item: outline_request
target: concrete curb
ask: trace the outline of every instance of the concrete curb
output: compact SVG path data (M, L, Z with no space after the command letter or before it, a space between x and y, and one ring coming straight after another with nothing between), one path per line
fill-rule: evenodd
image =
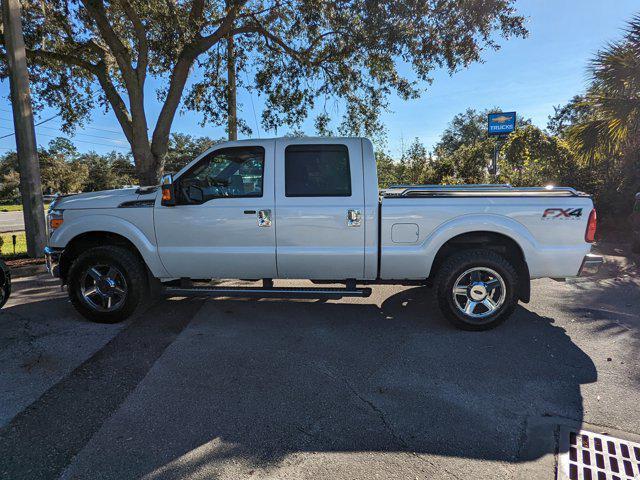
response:
M558 475L558 455L562 453L560 440L560 436L568 431L577 431L584 430L595 433L608 435L632 442L640 443L640 435L632 432L622 431L618 429L562 417L550 416L544 417L529 418L526 425L525 433L519 456L522 461L514 478L518 480L529 480L533 478L567 478L563 475Z

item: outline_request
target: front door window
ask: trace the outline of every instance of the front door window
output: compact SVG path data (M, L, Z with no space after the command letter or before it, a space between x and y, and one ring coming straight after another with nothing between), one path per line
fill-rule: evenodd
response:
M216 198L229 198L262 197L263 193L264 159L265 155L263 147L235 147L214 151L195 165L192 169L181 176L179 182L179 199L181 203L196 204L203 203Z

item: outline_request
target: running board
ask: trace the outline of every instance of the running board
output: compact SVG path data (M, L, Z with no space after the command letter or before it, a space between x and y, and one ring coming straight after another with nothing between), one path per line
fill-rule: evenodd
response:
M371 288L325 288L303 287L271 288L253 287L217 287L194 286L190 287L164 287L162 293L166 296L177 296L216 297L247 297L270 298L304 298L308 299L327 298L358 297L369 297L371 294Z

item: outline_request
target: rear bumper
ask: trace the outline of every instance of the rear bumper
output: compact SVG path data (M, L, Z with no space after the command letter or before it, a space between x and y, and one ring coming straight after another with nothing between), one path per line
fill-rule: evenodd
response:
M47 246L46 246L44 250L47 271L54 277L60 277L59 266L61 256L64 250Z
M599 271L600 267L604 262L603 256L592 254L587 254L583 260L579 271L577 276L588 276L596 274Z

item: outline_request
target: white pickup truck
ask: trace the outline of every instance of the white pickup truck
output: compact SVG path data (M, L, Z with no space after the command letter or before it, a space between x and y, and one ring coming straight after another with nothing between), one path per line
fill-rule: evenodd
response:
M597 268L603 259L590 253L597 223L591 197L570 188L514 188L507 185L431 186L401 186L379 191L374 152L371 142L363 138L282 138L221 143L199 156L174 176L164 177L162 186L97 192L61 197L51 204L48 216L50 238L45 252L49 270L66 284L72 304L89 320L112 323L128 317L151 291L176 296L340 297L370 295L370 283L433 284L442 313L459 328L478 330L492 328L510 315L519 301L529 301L530 279L542 277L565 278L584 274ZM212 286L211 279L262 279L261 288ZM275 287L273 279L309 279L317 282L314 288ZM345 286L330 288L329 282Z

